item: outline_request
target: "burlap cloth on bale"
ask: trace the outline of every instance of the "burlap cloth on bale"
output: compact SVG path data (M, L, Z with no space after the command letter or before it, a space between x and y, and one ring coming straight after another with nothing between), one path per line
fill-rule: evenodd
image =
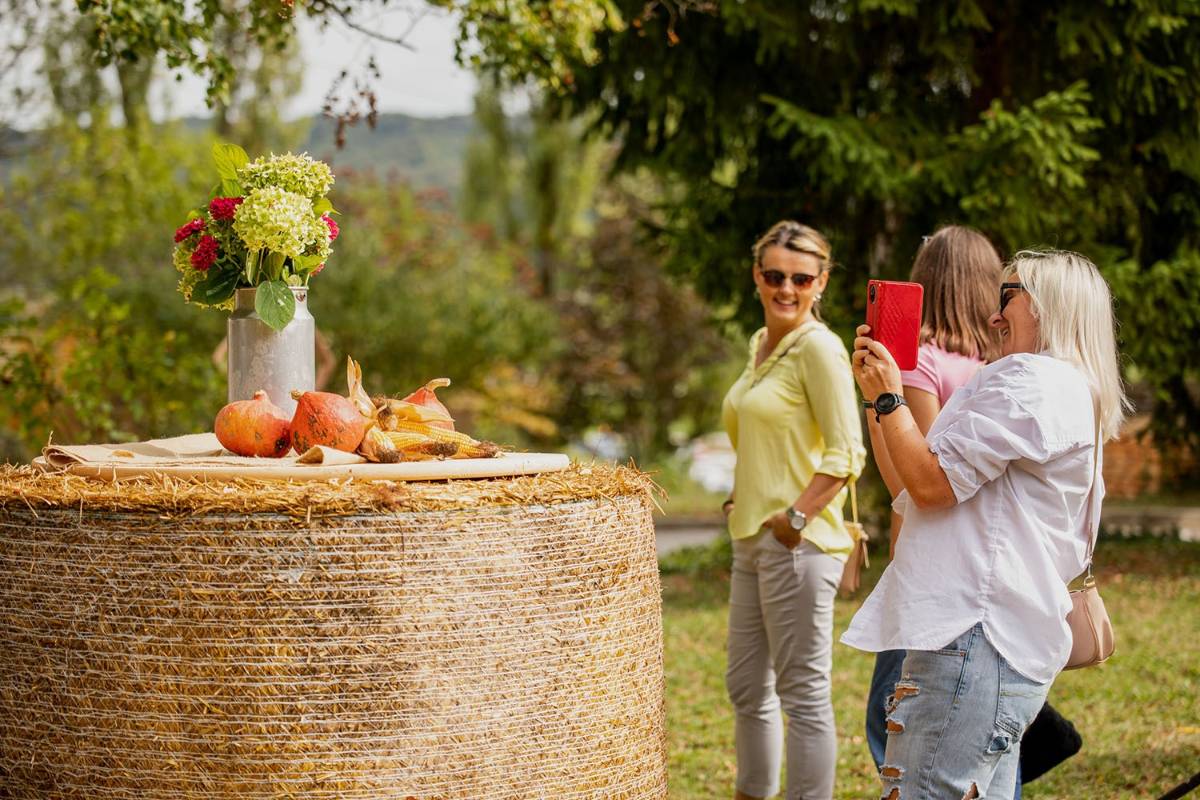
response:
M661 608L648 479L631 469L578 465L564 472L510 479L423 484L193 483L167 479L105 482L0 467L0 796L18 798L421 798L661 798L666 797Z

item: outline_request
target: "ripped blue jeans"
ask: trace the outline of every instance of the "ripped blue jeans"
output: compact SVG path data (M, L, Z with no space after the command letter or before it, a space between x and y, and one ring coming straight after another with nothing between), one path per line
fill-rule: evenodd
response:
M1017 673L987 640L979 623L939 651L909 650L903 662L901 676L887 705L887 745L880 773L884 800L918 800L968 798L1013 798L1017 773L1020 739L1044 703L1051 684L1035 682Z

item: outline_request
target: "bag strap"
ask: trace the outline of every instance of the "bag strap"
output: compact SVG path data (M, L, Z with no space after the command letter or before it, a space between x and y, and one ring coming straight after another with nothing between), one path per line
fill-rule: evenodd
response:
M1085 519L1089 535L1086 559L1086 580L1090 581L1092 577L1092 565L1094 548L1098 538L1099 528L1098 523L1095 531L1091 533L1092 513L1092 499L1096 486L1102 449L1100 426L1099 404L1094 403L1095 443L1093 458L1093 472L1091 484L1086 500L1087 505Z
M855 550L851 554L850 559L855 559L855 552L861 552L862 567L869 567L869 557L866 545L866 532L859 523L857 502L856 479L848 478L850 497L852 521L855 527L855 533L853 537ZM861 543L861 549L858 548Z

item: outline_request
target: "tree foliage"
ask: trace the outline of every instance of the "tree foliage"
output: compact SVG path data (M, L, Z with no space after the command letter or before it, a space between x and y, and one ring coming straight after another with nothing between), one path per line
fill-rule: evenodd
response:
M115 441L191 432L220 405L225 390L210 357L224 322L175 301L168 255L172 230L206 186L205 145L174 131L161 131L153 144L131 141L126 128L112 126L98 107L87 130L66 121L39 134L40 148L10 173L7 187L0 190L0 224L9 233L0 244L0 440L0 457L27 459L52 435L60 442Z
M1028 246L1078 249L1099 263L1116 291L1123 349L1131 374L1155 391L1162 432L1200 432L1199 350L1191 345L1200 335L1200 289L1194 279L1200 229L1200 7L1192 0L1001 2L994 0L724 1L680 9L676 4L621 0L617 13L637 24L596 31L594 60L571 60L572 88L557 95L560 106L573 113L599 113L598 124L620 142L619 170L649 169L666 179L670 190L650 221L672 252L672 265L713 302L731 302L747 327L759 318L748 275L750 243L777 218L797 217L829 233L841 271L830 284L831 315L846 333L864 305L860 289L867 276L904 277L921 237L943 222L967 223L984 230L1007 255Z
M1195 268L1200 240L1200 5L1192 0L1068 0L1046 3L1029 0L809 0L431 0L462 17L461 57L510 81L533 79L553 92L556 110L587 116L619 142L616 170L648 170L664 181L662 200L646 220L670 252L672 267L748 327L758 316L747 276L749 244L777 218L798 217L829 233L842 268L827 297L830 319L846 333L862 312L861 284L867 276L902 277L921 238L943 222L967 223L983 229L1007 255L1027 246L1077 249L1098 261L1115 288L1128 374L1147 385L1157 399L1160 433L1200 435L1199 350L1189 345L1200 335ZM212 23L223 13L221 0L142 2L134 0L78 0L96 24L98 53L109 60L164 52L171 65L188 65L208 73L214 97L227 90L231 66L211 46ZM246 24L267 45L288 35L292 23L282 4L253 0ZM298 4L306 13L342 20L381 4L360 0L335 6L319 0Z
M371 39L403 46L412 29L394 34L380 28L379 16L388 9L407 8L418 22L420 6L452 12L462 22L456 49L459 60L518 79L530 74L554 91L570 88L576 64L593 64L598 56L594 43L597 31L621 31L626 23L613 0L427 0L423 3L400 0L152 0L74 0L92 27L94 50L102 66L164 58L168 67L188 69L207 78L209 104L219 108L231 101L246 65L239 63L239 34L248 33L263 52L282 51L294 41L296 17L303 13L328 24L337 22ZM329 76L337 88L345 77ZM370 94L369 85L359 84L364 93ZM357 120L357 110L346 112Z
M504 239L516 252L527 254L533 294L550 302L565 352L547 366L558 392L556 417L565 435L577 437L593 426L620 430L631 453L640 460L661 456L672 446L672 434L686 436L711 429L728 376L721 372L741 359L731 357L729 344L709 321L713 312L687 284L663 271L660 254L635 223L646 188L631 180L603 181L602 176L612 158L612 144L586 134L586 119L562 119L544 103L535 103L527 118L507 119L494 87L486 86L476 97L477 134L469 150L462 203L464 216L492 238Z
M173 289L176 275L170 261L172 231L211 182L210 137L169 127L155 130L154 145L131 142L122 128L106 125L100 113L87 129L67 124L42 132L43 151L11 170L9 186L0 192L0 222L10 233L0 248L0 459L29 459L52 433L57 442L122 441L207 430L226 396L221 362L214 357L224 331L226 315L184 304ZM344 213L338 252L314 282L309 305L338 365L351 353L364 365L369 391L404 395L433 377L450 377L454 383L445 396L465 429L517 446L557 439L555 359L563 356L557 318L548 305L533 297L533 276L523 279L524 261L508 247L480 240L451 214L444 198L420 197L401 182L346 172L339 175L337 203ZM345 392L344 374L336 369L326 389Z

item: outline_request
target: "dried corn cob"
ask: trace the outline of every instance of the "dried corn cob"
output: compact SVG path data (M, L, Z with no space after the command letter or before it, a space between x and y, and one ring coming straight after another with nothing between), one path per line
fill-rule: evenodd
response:
M442 429L424 423L396 420L396 432L420 434L438 442L449 443L457 446L456 458L490 458L499 454L499 449L495 444L488 442L480 442L461 432Z
M383 431L373 425L367 432L358 448L359 452L370 461L380 463L395 463L403 459L403 454Z
M420 433L388 431L383 433L405 460L421 460L434 457L445 458L455 456L460 448L456 443L439 441Z

